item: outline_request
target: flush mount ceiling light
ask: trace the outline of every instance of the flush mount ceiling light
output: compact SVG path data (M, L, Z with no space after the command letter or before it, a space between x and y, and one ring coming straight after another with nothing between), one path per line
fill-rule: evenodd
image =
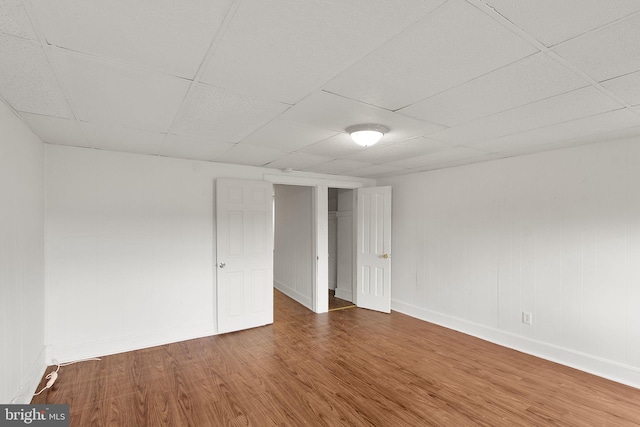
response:
M383 126L374 124L364 124L360 125L356 125L348 127L346 130L350 135L354 142L362 146L367 147L376 144L389 129Z

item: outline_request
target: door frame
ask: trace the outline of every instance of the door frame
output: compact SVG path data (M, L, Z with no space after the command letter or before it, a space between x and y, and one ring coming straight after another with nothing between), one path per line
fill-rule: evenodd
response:
M312 300L314 313L323 313L328 312L328 291L329 287L328 280L328 188L350 189L354 190L366 186L363 182L350 181L337 179L311 178L289 175L264 174L263 179L273 184L294 185L312 187L312 217L313 227L312 234L313 248L312 252L316 262L313 263Z

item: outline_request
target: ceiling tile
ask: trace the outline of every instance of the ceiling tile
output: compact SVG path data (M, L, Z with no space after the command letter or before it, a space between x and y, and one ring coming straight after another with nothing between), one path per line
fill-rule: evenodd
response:
M553 48L555 52L597 81L602 81L640 70L640 25L640 13L630 18L620 21L615 24L570 40Z
M50 64L39 43L24 39L0 34L0 62L2 66L0 70L0 96L5 100L17 111L33 113L65 118L74 118L70 110Z
M318 165L313 166L306 168L307 171L319 173L332 174L340 174L349 175L352 170L359 169L373 165L370 163L362 162L351 160L341 159L337 159L329 162Z
M414 168L442 163L475 158L476 159L480 159L488 154L482 151L466 147L452 147L424 155L391 162L387 165L403 168Z
M393 110L399 109L532 54L538 50L465 1L450 1L406 31L348 69L325 86L326 90L346 97Z
M195 160L210 161L215 161L223 154L235 145L231 143L217 142L208 139L181 135L167 135L162 149L159 154L164 156Z
M349 155L348 158L351 159L379 164L421 155L448 147L448 144L440 141L431 140L423 137L419 137L411 140L395 143L380 147L375 146L355 154Z
M160 151L165 135L160 133L118 127L93 124L81 122L80 125L89 142L93 148L115 151L155 155Z
M411 169L403 169L401 170L396 170L396 171L377 174L369 178L373 179L377 179L375 180L394 177L415 173L420 171L417 170Z
M172 133L214 138L218 142L238 142L257 130L286 110L288 106L280 103L250 98L229 90L200 84L194 87L187 98L174 126Z
M88 122L152 131L167 132L189 87L189 83L185 80L155 73L149 73L137 68L129 67L82 54L72 53L59 49L52 49L53 61L72 108L78 119Z
M308 124L338 132L344 132L347 127L358 124L372 123L386 126L389 130L378 144L383 144L405 140L433 133L444 128L443 126L409 117L380 108L368 105L325 92L319 90L291 108L280 117L283 119Z
M230 0L209 1L205 0L191 0L187 3L172 1L138 0L129 1L125 0L106 1L90 0L31 0L48 43L56 46L153 68L174 76L193 78L199 67L231 4Z
M304 124L276 119L268 123L258 130L241 141L243 143L279 149L286 151L294 151L330 137L336 134L336 131L327 130Z
M476 163L484 162L497 159L507 157L502 154L490 153L492 154L486 154L480 157L470 157L447 161L441 163L437 163L431 164L409 170L413 173L428 171L460 166L465 165Z
M575 138L583 138L617 129L622 129L640 126L640 114L634 113L625 108L614 111L578 119L530 131L475 143L470 147L492 152L514 152L531 147L544 144L549 144Z
M394 0L386 1L352 0L344 2L272 0L267 2L259 0L245 0L239 6L202 78L203 82L232 89L242 93L293 104L324 83L348 66L431 11L445 0Z
M376 176L389 173L401 171L404 168L395 166L385 165L372 165L350 171L348 176L368 178L372 178Z
M532 145L524 145L517 147L513 147L510 151L506 151L496 154L505 157L512 157L561 149L583 145L594 143L601 143L604 141L612 141L631 138L635 139L640 137L640 126L611 130L589 135L562 140L555 140L549 143Z
M620 18L640 10L640 3L636 0L559 0L482 0L511 22L547 46L551 46L589 31Z
M26 10L21 0L0 0L0 33L28 39L36 40L37 38Z
M28 113L20 113L20 115L34 132L38 135L43 142L54 144L75 146L86 147L90 146L83 134L77 121L68 119L47 116Z
M397 112L421 119L433 121L448 126L455 126L475 119L539 100L588 85L588 81L579 76L545 54L540 53L526 58L436 95Z
M327 139L301 149L300 152L319 155L336 158L366 150L367 149L356 144L347 133L341 133Z
M284 169L290 168L297 170L306 170L308 167L325 163L331 160L332 158L302 153L291 153L280 158L264 166L271 168Z
M485 140L554 124L621 108L622 106L594 87L589 86L584 88L549 98L509 110L433 134L430 138L447 142L466 145L471 142Z
M640 72L637 72L602 82L602 86L607 89L620 98L631 105L640 105Z
M246 144L237 144L217 159L220 162L256 166L263 166L279 158L283 157L289 153L279 150Z

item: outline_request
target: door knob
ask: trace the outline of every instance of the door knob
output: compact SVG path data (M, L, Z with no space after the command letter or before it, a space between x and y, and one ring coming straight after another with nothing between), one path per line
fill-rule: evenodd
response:
M218 264L219 268L223 268L227 265L226 264L225 262L221 262Z
M381 256L385 259L388 259L389 257L390 256L386 253Z

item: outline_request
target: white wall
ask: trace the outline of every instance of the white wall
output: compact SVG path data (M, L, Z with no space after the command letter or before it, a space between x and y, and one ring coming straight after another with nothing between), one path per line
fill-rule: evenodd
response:
M44 322L44 262L43 251L44 225L43 144L1 100L0 103L0 332L0 403L28 403L45 369Z
M46 145L46 222L45 251L47 262L47 316L46 341L52 348L49 358L63 361L127 351L216 333L215 228L214 180L218 177L248 179L263 179L314 182L331 182L326 175L296 173L283 174L273 169L221 164L60 146ZM369 182L354 178L353 182Z
M640 375L640 139L598 144L382 180L377 184L393 186L393 309L534 354L639 387ZM521 323L521 311L533 313L533 326Z
M275 228L274 251L274 287L313 311L312 297L313 269L313 242L312 238L313 216L312 188L304 186L275 185Z

